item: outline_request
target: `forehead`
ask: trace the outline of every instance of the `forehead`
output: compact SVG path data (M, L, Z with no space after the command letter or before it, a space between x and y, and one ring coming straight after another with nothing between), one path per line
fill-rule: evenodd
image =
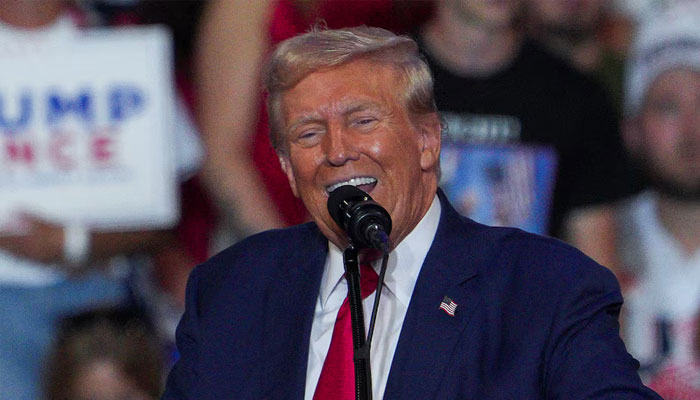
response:
M658 74L650 84L646 94L647 99L656 96L654 95L669 94L680 95L683 93L687 93L700 90L700 70L686 67L675 67Z
M530 0L525 3L528 4L533 4L538 7L538 11L543 11L558 15L579 12L589 10L598 11L603 5L605 0L584 0L575 2L559 0Z
M451 1L465 11L473 11L477 10L497 12L512 12L519 9L523 1L524 0L508 0L504 1L482 0L453 0ZM554 0L558 2L562 0Z
M403 90L396 68L391 65L360 59L335 67L321 70L311 73L292 88L284 92L281 97L281 106L286 125L290 123L301 114L319 114L328 116L350 108L357 108L363 105L376 106L385 105L396 105L398 99L402 98Z
M660 82L671 83L687 82L696 80L700 78L700 69L693 68L684 66L677 66L665 70L656 75L652 82L652 86Z

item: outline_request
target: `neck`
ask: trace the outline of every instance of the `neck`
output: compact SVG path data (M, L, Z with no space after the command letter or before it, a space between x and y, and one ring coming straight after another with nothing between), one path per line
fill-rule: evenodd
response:
M61 0L0 0L0 21L19 28L34 29L49 25L57 20L65 7L65 3Z
M506 67L517 55L522 40L520 34L514 26L502 27L493 27L474 21L469 21L456 15L452 12L446 10L446 7L439 7L435 16L422 28L421 35L428 50L435 59L449 69L464 75L475 76L488 76Z
M574 64L575 67L585 72L590 72L595 70L598 66L601 56L601 48L599 43L592 37L575 42L562 37L555 36L543 38L543 42L551 51Z
M396 248L415 228L426 214L430 208L437 192L438 188L437 182L438 182L437 176L432 173L426 173L423 177L422 183L417 185L422 188L419 192L409 196L412 200L404 206L409 207L414 206L407 214L402 224L397 224L394 220L394 227L390 235L392 250Z
M659 194L658 201L658 216L661 223L682 246L687 253L691 254L700 249L700 202L696 202L676 199Z

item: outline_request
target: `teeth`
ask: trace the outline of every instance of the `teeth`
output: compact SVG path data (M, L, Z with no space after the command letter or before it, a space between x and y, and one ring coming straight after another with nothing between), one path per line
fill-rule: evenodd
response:
M368 177L355 177L345 181L336 183L332 185L327 188L327 192L329 193L338 188L345 185L351 185L356 187L362 185L373 184L377 182L376 178Z

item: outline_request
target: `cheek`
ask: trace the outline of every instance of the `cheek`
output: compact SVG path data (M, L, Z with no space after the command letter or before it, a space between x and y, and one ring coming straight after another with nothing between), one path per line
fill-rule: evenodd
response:
M373 137L369 137L363 140L362 144L358 146L358 150L368 158L373 163L377 165L386 172L392 170L396 161L395 159L405 157L406 153L398 138L390 138L380 135Z
M324 198L325 194L320 187L320 176L323 171L323 158L320 153L312 149L305 149L290 156L290 162L292 166L292 173L294 184L295 195L303 201L307 208L314 208L316 203L321 202L325 203Z
M676 143L680 137L678 124L672 118L651 118L644 121L643 129L646 132L645 139L647 143L646 147L652 150L653 152L662 154L671 151L676 145Z
M293 151L290 155L290 163L292 167L293 174L297 181L297 185L301 185L311 180L315 174L319 164L319 157L313 149L300 149L302 150Z
M372 143L370 150L376 154L382 154L385 158L391 156L395 156L409 162L410 157L414 156L421 148L420 140L421 134L411 125L409 120L400 122L400 124L392 125L388 131L381 135L378 135Z
M677 166L677 154L678 148L675 141L665 140L659 136L655 136L650 142L645 145L650 162L663 170L673 169L675 164Z
M389 150L391 150L391 146L385 144L380 141L376 140L370 143L366 146L366 150L368 154L372 155L372 157L376 159L376 158L381 157L381 155Z

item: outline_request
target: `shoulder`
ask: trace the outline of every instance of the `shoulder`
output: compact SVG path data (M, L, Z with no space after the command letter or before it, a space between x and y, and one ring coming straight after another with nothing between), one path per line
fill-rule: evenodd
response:
M524 290L529 291L531 295L551 304L562 303L560 304L576 303L585 298L598 299L607 304L621 304L622 300L619 284L614 274L607 268L599 264L576 248L557 239L521 232L509 236L502 241L502 251L505 255L503 264L506 269L512 269L514 275L520 278Z
M482 227L482 235L492 242L496 252L506 265L516 268L523 268L541 270L551 270L558 274L570 272L580 269L603 268L579 250L569 244L554 238L531 233L516 228Z
M325 250L326 240L313 222L287 228L265 231L251 236L236 243L215 255L201 265L197 266L194 272L198 275L198 279L204 279L214 281L229 280L233 278L250 282L252 277L269 275L282 266L285 260L293 254L298 254L301 250L310 252Z
M523 256L537 254L540 261L555 262L559 259L564 258L577 260L588 259L585 255L573 247L557 239L527 232L517 228L489 226L479 223L459 214L448 201L445 195L441 192L443 212L436 237L436 245L450 246L459 252L460 250L479 254L489 260L506 258L513 262L533 261L522 259Z
M500 246L504 254L510 254L510 260L512 264L520 268L534 269L543 272L551 271L552 274L560 276L584 273L594 270L605 269L576 248L560 240L553 238L529 233L521 230L514 229L508 234L503 236L500 241Z
M517 228L488 226L474 221L458 213L449 201L444 192L438 192L443 210L433 246L444 252L459 258L469 257L473 259L477 266L485 272L500 268L512 268L523 267L543 268L561 264L572 266L597 264L574 247L555 238L530 233Z
M612 313L618 312L623 300L617 278L609 269L599 264L574 247L557 239L528 233L518 229L483 227L481 232L489 241L490 250L493 255L490 262L479 265L478 275L485 302L491 307L507 309L510 315L530 315L535 310L538 323L543 324L566 320L571 315L577 314L583 309L587 310L583 318L588 318L600 310L605 309Z
M463 218L464 237L477 241L479 249L475 260L479 275L483 277L484 283L501 293L531 292L536 296L558 296L575 289L583 289L589 285L589 290L600 290L612 293L619 290L616 279L611 271L597 263L579 250L568 244L557 239L534 234L515 228L485 226Z

